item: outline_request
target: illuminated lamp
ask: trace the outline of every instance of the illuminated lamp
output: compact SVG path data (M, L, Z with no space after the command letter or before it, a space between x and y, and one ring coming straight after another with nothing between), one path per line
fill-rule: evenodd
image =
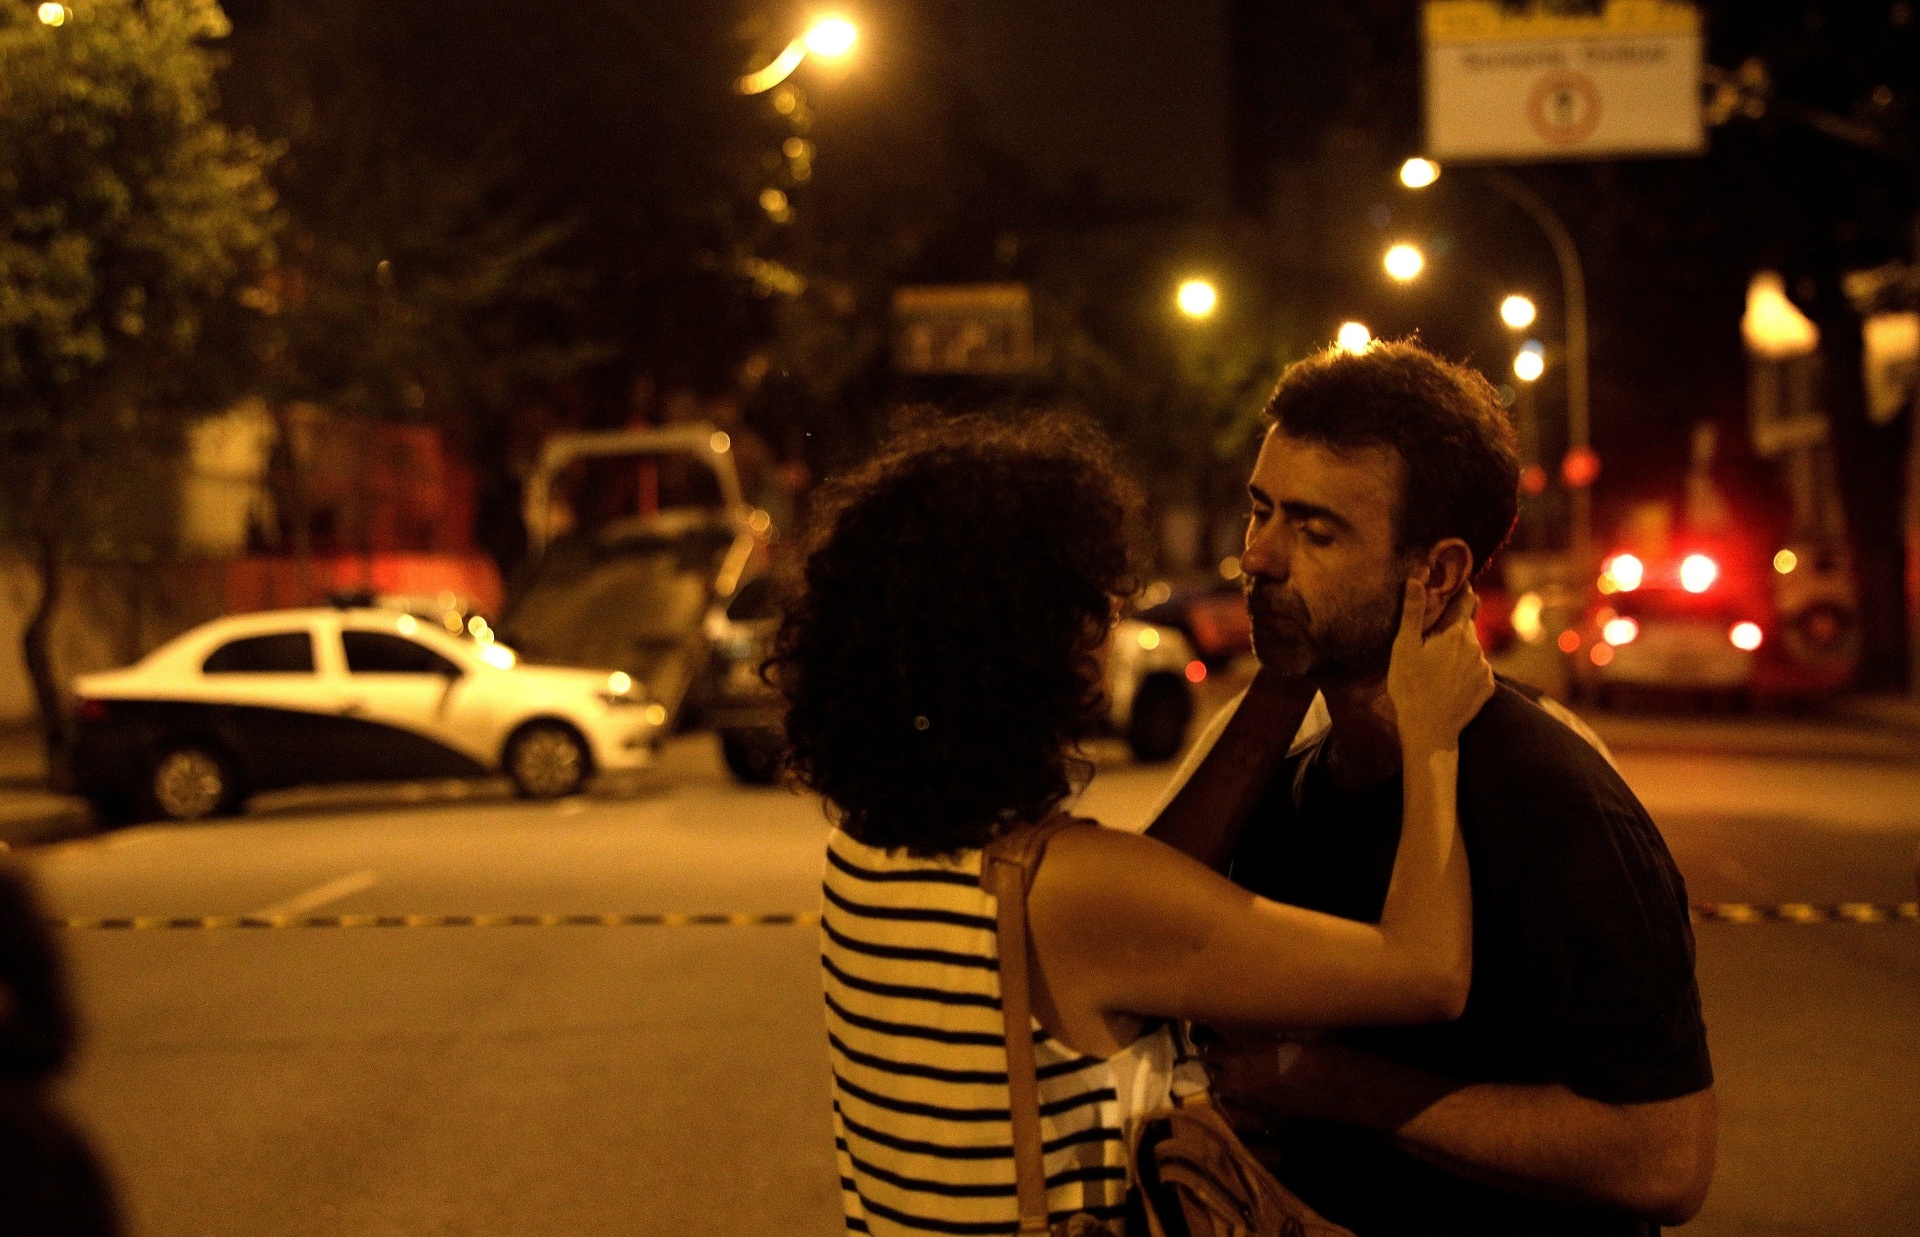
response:
M1703 554L1691 554L1682 561L1679 572L1680 584L1689 593L1700 594L1712 587L1719 575L1719 567L1713 559Z
M1631 643L1639 635L1639 625L1634 619L1627 617L1616 617L1607 621L1602 628L1602 638L1606 644L1617 647Z
M1619 592L1632 592L1640 587L1644 579L1644 564L1635 556L1629 553L1622 553L1611 559L1605 567L1604 575Z

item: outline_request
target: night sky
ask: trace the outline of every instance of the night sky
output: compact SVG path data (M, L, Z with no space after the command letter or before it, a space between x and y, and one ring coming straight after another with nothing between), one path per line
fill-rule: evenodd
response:
M1111 195L1187 202L1211 212L1226 208L1228 178L1228 108L1227 19L1223 0L979 0L966 6L969 76L991 136L1039 169L1047 187L1064 187L1075 174L1092 174Z

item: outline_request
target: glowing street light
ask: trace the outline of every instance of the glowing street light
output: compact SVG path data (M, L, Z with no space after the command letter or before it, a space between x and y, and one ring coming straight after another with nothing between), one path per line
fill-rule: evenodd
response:
M735 87L743 95L754 95L770 90L787 79L810 53L825 59L836 59L850 52L858 39L858 28L844 18L828 17L816 21L804 32L789 43L775 59L762 69L739 78Z
M1200 278L1190 278L1179 284L1176 294L1176 304L1181 313L1191 319L1200 320L1212 316L1218 306L1218 291L1210 281Z
M1530 299L1522 295L1515 294L1507 297L1502 301L1499 310L1503 322L1511 329L1522 330L1533 324L1537 316L1536 306Z
M1438 164L1428 159L1416 157L1405 161L1400 170L1400 179L1405 186L1411 189L1421 189L1432 185L1438 179L1441 170Z
M1384 268L1392 278L1400 282L1408 282L1416 278L1424 268L1425 260L1420 250L1411 244L1403 243L1395 245L1388 250L1383 261Z
M830 59L838 58L850 52L857 41L858 35L857 28L850 22L840 17L829 17L814 23L802 37L806 50L815 55Z
M57 28L64 25L71 18L71 10L62 3L47 2L39 5L37 9L38 20L44 25Z
M1545 365L1544 354L1544 346L1536 340L1527 340L1521 347L1514 358L1513 369L1516 376L1522 381L1530 383L1539 379L1544 372Z
M1340 326L1336 335L1335 345L1340 351L1354 355L1364 353L1371 345L1373 338L1368 328L1357 321L1349 321Z

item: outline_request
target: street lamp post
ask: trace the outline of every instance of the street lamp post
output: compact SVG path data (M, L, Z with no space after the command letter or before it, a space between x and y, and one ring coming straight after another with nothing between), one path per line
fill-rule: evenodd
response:
M1590 430L1587 304L1584 271L1575 242L1563 222L1539 194L1511 174L1497 168L1481 168L1482 176L1498 193L1525 212L1547 236L1558 262L1564 294L1568 406L1568 455L1591 456ZM1576 568L1584 573L1592 554L1591 499L1590 485L1571 486L1571 551ZM1438 165L1427 159L1410 159L1402 166L1401 179L1409 188L1423 188L1434 183L1440 173Z
M792 41L764 68L743 76L736 81L736 89L743 95L756 95L772 89L787 79L809 54L832 60L850 52L858 38L857 28L844 18L828 17L816 21Z

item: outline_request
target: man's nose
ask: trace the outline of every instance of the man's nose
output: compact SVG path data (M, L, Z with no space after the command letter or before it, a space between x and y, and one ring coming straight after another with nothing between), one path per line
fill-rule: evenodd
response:
M1250 521L1241 563L1243 572L1251 576L1280 581L1287 579L1290 569L1291 538L1283 520L1275 517L1258 526Z

